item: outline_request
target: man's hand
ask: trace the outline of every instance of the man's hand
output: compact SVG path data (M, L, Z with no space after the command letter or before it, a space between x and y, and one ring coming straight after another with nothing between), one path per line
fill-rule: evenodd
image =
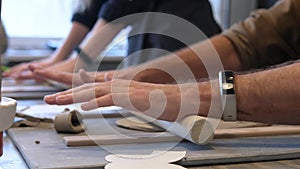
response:
M90 83L62 92L51 95L45 96L44 100L49 104L54 104L63 105L75 103L83 103L81 107L84 110L91 110L99 107L112 106L119 106L129 110L137 111L161 120L175 121L189 115L196 114L207 115L211 104L211 100L210 83L204 83L200 85L196 83L192 83L176 85L164 85L125 80L112 80L112 81L100 83ZM199 91L199 87L206 91L202 92L201 96L202 98L200 108Z

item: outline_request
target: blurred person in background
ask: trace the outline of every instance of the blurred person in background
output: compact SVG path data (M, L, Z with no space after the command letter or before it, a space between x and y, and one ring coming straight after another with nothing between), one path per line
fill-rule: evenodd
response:
M130 20L123 19L117 22L112 22L118 19L133 14L137 14L147 12L154 12L173 15L183 19L191 23L201 30L207 37L220 33L221 29L214 19L212 9L208 0L147 0L143 1L135 0L130 1L126 0L83 0L72 18L72 27L67 37L63 43L49 58L22 64L14 66L8 71L3 74L6 77L11 77L17 80L35 78L31 71L29 71L29 66L33 69L38 68L45 68L51 70L66 72L73 72L76 64L78 68L88 67L92 60L97 57L101 53L120 31L129 26L133 27L128 36L128 43L127 56L144 49L159 49L171 52L201 40L206 39L203 37L194 37L189 42L190 44L183 44L180 40L165 36L166 32L178 31L176 27L176 23L167 20L159 23L161 25L155 25L155 19L159 20L161 18L154 18L150 17L146 14L141 18L137 18ZM164 54L156 50L149 50L146 52L140 52L132 57L127 58L123 66L126 67L138 64L158 57ZM156 33L150 33L138 34L143 31L144 27L150 26L159 31ZM84 52L86 58L78 57L78 54L71 55L76 47L78 53ZM91 36L87 36L89 32ZM184 33L184 26L182 30Z

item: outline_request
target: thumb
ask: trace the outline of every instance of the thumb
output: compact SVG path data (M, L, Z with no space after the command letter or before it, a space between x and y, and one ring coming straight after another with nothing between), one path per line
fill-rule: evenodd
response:
M28 67L29 70L33 72L37 69L41 69L42 68L35 64L29 64Z
M91 77L84 69L80 69L79 72L80 79L81 79L83 83L88 83L95 82L95 78Z

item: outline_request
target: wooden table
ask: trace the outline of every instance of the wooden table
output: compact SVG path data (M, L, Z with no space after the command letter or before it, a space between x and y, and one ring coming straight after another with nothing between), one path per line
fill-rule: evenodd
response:
M241 168L245 169L250 168L248 169L259 168L263 168L282 169L287 168L292 169L296 169L300 168L300 159L290 159L292 160L271 161L263 162L245 163L231 164L221 165L199 166L190 167L190 169L199 169L203 168L208 169L234 169ZM0 169L9 169L13 168L20 169L26 169L28 168L23 158L12 142L8 136L4 133L4 154L0 159ZM43 103L43 101L39 100L19 100L18 103L19 106L23 106L33 104Z
M204 166L200 166L190 167L190 169L221 169L251 169L260 168L269 169L267 168L274 169L296 169L300 168L300 159L295 159L293 160L272 161L264 162L247 163L231 164L222 165ZM9 138L5 133L4 135L4 154L0 159L0 168L3 169L28 169L28 168L22 157Z

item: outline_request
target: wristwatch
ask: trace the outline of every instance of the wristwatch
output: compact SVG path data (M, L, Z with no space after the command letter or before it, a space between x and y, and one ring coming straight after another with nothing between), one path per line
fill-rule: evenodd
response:
M235 91L234 86L234 72L229 70L219 71L219 82L220 88L221 102L223 114L222 115L222 119L225 121L236 121L237 119L237 104Z

